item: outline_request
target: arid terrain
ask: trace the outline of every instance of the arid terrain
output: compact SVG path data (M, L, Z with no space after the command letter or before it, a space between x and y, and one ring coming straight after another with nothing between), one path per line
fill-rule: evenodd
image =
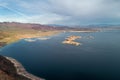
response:
M35 25L31 24L27 24L15 23L0 23L0 46L4 46L6 44L12 43L17 41L21 39L28 38L32 38L39 37L48 36L56 34L60 32L60 30L57 30L57 29L50 26L46 26L34 24Z

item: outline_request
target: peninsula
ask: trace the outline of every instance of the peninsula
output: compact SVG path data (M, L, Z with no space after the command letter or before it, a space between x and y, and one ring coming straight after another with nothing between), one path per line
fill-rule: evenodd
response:
M74 40L79 39L82 37L80 36L76 36L72 35L68 37L61 43L66 44L76 45L77 46L81 44L79 42L75 42Z

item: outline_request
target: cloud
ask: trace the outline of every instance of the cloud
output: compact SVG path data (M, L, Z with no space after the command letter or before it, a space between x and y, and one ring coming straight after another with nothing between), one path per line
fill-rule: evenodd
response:
M19 15L21 15L21 18L25 19L27 20L23 20L23 21L47 24L69 24L67 25L74 24L72 25L77 24L75 25L83 24L106 23L112 23L114 24L119 23L120 19L120 1L118 0L28 0L0 0L1 4L0 5L4 2L7 6L5 7ZM26 14L27 16L27 18L24 18L25 16ZM15 5L12 4L14 3Z
M72 18L76 18L79 19L77 18L87 19L94 18L92 19L97 18L95 19L99 18L97 19L104 17L115 17L117 16L115 15L120 13L120 9L117 7L120 7L120 2L116 2L112 0L105 0L107 1L101 0L48 0L50 1L52 5L51 4L52 8L51 6L52 10L50 10L54 13L62 15L71 16Z
M26 21L33 23L36 23L47 24L45 23L49 24L53 24L63 20L64 18L61 16L54 14L49 14L51 13L47 14L42 15L44 14L41 15L37 15L29 17L30 18Z

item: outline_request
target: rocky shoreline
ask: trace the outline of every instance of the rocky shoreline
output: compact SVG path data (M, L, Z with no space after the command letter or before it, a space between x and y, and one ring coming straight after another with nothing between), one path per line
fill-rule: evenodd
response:
M6 59L7 59L13 63L17 71L17 74L21 75L31 80L45 80L45 79L37 77L27 72L23 66L17 61L14 59L10 57L6 57Z

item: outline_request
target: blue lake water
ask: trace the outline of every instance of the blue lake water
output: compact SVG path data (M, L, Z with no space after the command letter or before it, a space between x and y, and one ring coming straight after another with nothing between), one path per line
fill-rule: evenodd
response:
M28 42L24 40L21 40L17 42L6 46L2 48L0 53L5 56L9 56L14 58L21 62L28 72L32 73L33 74L46 79L47 80L120 80L120 33L119 29L114 31L97 32L93 33L73 33L71 32L63 33L53 36L49 37L51 38L47 40L37 40L33 42ZM81 37L83 38L75 40L83 44L79 46L68 45L66 44L62 44L62 42L67 36L71 36L69 35L83 36ZM88 39L88 36L92 36L95 38L93 39Z

